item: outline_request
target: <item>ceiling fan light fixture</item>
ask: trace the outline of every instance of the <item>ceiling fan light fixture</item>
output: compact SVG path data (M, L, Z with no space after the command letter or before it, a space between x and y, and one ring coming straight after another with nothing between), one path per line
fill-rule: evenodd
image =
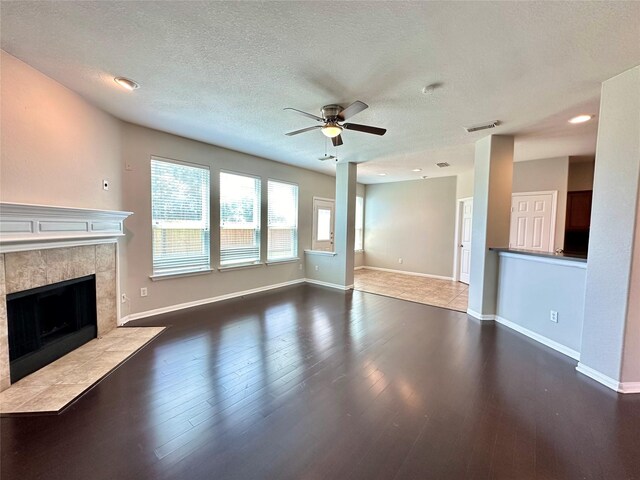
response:
M139 84L136 82L130 79L123 77L115 77L114 80L116 83L127 90L132 91L138 88L139 88Z
M328 138L332 138L336 137L342 133L342 127L336 124L328 124L321 128L322 133Z
M594 117L593 115L585 114L581 114L570 119L568 123L577 124L586 122L590 120Z

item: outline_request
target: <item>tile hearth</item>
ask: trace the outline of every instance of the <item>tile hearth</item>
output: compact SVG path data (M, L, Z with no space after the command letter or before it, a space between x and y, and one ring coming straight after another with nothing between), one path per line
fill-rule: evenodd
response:
M0 414L23 413L57 413L143 347L163 331L165 327L121 327L112 330L102 337L91 341L54 362L13 384L6 390L0 393Z

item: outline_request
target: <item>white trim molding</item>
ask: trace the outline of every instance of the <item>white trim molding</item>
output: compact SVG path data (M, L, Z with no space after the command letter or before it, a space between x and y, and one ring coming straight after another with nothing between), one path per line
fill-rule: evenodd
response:
M402 274L413 276L425 277L438 279L450 281L453 281L453 278L449 276L443 276L431 274L422 273L391 269L383 268L379 267L367 266L366 265L361 267L361 268L386 272Z
M566 346L528 329L518 324L497 315L495 315L495 321L517 332L534 340L575 360L580 361L580 352L574 350Z
M168 306L141 312L130 314L120 319L120 326L130 321L136 320L162 314L181 310L239 297L251 294L258 293L287 286L304 283L304 278L294 280L265 286L256 288L222 295Z
M313 250L306 249L305 248L304 253L309 255L330 256L336 256L337 252L333 251Z
M77 243L81 241L90 240L95 244L97 239L110 238L124 236L124 221L133 212L88 209L2 202L0 206L0 252L19 251L47 248L45 244L52 242L57 242L57 247L68 246L70 241Z
M587 269L587 262L576 260L568 260L562 257L541 256L529 253L521 253L513 251L498 251L499 257L514 258L525 261L540 263L551 264L559 266L573 267L583 269ZM545 254L548 252L543 252L541 253Z
M482 314L476 311L469 308L468 308L466 312L467 314L468 315L478 320L485 321L494 321L495 319L495 315L493 314Z
M340 290L345 291L353 289L354 285L350 285L346 286L317 280L313 279L306 278L304 281L308 283L316 285L323 286Z
M584 364L579 362L576 368L577 371L611 389L619 393L628 394L640 393L640 382L620 382Z

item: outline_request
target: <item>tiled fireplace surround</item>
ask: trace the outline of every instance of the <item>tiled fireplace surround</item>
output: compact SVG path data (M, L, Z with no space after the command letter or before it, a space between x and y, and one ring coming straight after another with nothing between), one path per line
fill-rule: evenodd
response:
M111 242L77 246L20 251L0 254L0 392L10 387L8 331L6 296L13 293L93 274L96 278L97 333L99 337L117 327L116 252L116 242Z

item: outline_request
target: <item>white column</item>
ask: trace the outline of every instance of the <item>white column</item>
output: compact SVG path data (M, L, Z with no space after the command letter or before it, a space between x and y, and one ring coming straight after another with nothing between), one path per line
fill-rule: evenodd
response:
M353 287L355 228L355 211L356 193L357 165L353 163L337 163L336 171L335 224L334 245L336 256L333 263L335 267L336 284L346 287Z
M618 391L640 392L640 159L640 65L604 82L602 90L596 152L593 199L586 284L585 310L579 371Z
M511 210L514 139L510 136L491 135L476 142L475 152L471 263L469 290L468 314L482 320L492 320L495 314L497 290L498 266L498 255L487 250L491 247L507 247L509 243L509 231Z

